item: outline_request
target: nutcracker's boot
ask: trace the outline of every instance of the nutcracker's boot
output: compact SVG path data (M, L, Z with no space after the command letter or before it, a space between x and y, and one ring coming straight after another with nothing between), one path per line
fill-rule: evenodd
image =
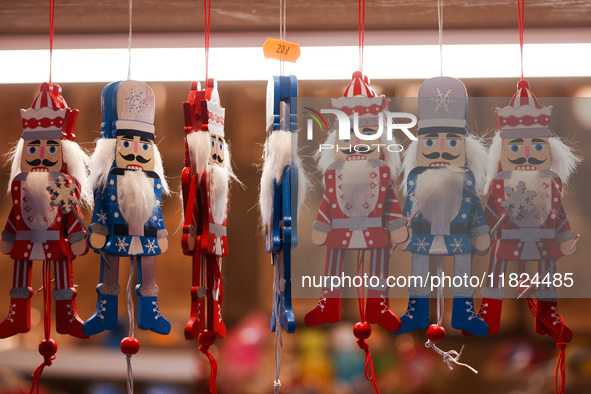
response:
M454 297L452 308L452 327L458 330L463 330L471 334L484 337L488 334L488 326L475 312L473 298L463 297Z
M376 323L386 329L394 332L399 330L401 326L401 319L390 310L389 303L389 299L386 290L382 290L368 289L365 314L365 320L369 323Z
M77 293L76 289L72 288L68 288L64 289L57 289L52 292L56 301L56 331L61 334L65 334L84 339L89 337L83 333L83 322L78 314L75 300Z
M31 298L33 293L33 289L29 287L15 287L10 290L10 297L11 297L8 315L0 324L0 338L6 338L20 333L24 333L30 331L30 320Z
M119 284L105 284L101 283L95 288L98 295L95 313L87 320L83 324L82 330L84 335L91 336L99 333L105 330L113 330L117 327L118 319L118 296L120 289Z
M540 335L544 335L546 334L553 338L556 342L571 342L573 335L572 330L565 324L563 319L557 309L557 301L547 301L538 299L537 303L535 325L535 331Z
M138 284L136 287L137 303L138 328L145 330L149 330L162 335L168 335L171 329L171 325L168 320L163 317L160 313L157 297L158 289L156 285L147 286L147 285Z
M322 288L321 295L318 304L315 308L306 314L304 320L306 326L315 326L326 323L334 323L340 320L341 310L341 298L342 290L341 288L331 291L326 288Z
M484 321L489 327L488 333L489 335L497 333L499 331L500 327L502 304L505 293L504 289L500 288L495 288L487 287L482 290L482 299L478 314L478 317ZM464 336L471 336L474 335L465 330L461 330Z
M214 314L213 329L217 336L221 338L225 338L226 334L226 327L223 321L222 317L221 308L223 296L222 294L221 283L219 283L220 288L213 290L213 312Z
M205 330L205 304L206 288L203 286L193 286L191 289L191 308L190 317L185 327L185 339L190 340L197 339L198 335Z
M409 300L407 309L404 315L400 317L401 322L400 329L394 333L398 334L402 334L418 329L426 329L429 325L429 297L410 297Z

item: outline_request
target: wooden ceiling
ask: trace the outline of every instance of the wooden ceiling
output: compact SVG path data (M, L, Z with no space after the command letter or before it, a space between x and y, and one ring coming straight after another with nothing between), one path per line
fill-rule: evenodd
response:
M56 0L55 29L56 33L111 33L126 32L128 28L128 2L124 0ZM133 0L133 23L135 32L193 32L203 30L203 3L199 0ZM287 25L289 30L357 30L357 0L289 0L287 6ZM279 4L278 0L212 0L211 29L218 31L249 31L274 30L278 28ZM436 0L366 0L366 29L398 29L435 28L437 24ZM450 28L504 28L517 26L516 0L444 0L444 26ZM591 0L526 0L525 23L527 27L564 27L591 26ZM46 33L48 29L48 0L0 0L0 34L17 34Z

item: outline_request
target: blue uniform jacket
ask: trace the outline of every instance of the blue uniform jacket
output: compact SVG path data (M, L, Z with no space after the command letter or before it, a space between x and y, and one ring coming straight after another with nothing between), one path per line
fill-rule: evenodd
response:
M475 190L475 181L474 176L470 170L466 168L463 185L462 201L458 213L450 223L448 233L434 234L431 228L431 224L420 211L411 219L414 214L413 209L414 194L418 176L430 167L416 167L409 174L407 180L407 197L403 211L403 215L410 221L409 226L412 231L412 235L406 250L413 253L422 254L452 255L472 252L472 244L471 239L487 233L489 229L486 222L481 202ZM434 253L431 249L434 242L438 241L443 243L448 251Z
M157 240L168 236L164 226L160 204L162 196L162 187L161 180L155 172L145 171L146 175L154 182L154 192L157 203L149 219L140 231L130 235L129 225L123 217L119 207L117 193L117 175L123 175L126 170L114 167L109 173L104 190L94 190L94 197L95 203L90 231L107 235L107 242L103 249L106 253L123 256L144 256L157 255L161 253Z

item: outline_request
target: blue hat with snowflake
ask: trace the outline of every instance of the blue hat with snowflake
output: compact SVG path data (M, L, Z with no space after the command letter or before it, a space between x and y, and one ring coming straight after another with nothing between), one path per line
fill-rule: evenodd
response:
M154 140L154 128L155 98L153 91L148 84L140 81L127 80L109 83L103 90L101 98L102 115L101 134L101 138L115 138L119 135L137 135L150 140Z
M450 77L435 77L425 80L422 84L419 89L418 97L419 101L418 111L419 115L418 126L418 135L429 133L448 133L467 134L467 121L466 123L468 104L468 99L465 85L458 79Z

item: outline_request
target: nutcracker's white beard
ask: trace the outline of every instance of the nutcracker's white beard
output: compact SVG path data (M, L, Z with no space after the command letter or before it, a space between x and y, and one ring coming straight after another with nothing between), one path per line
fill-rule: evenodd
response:
M521 214L527 222L521 223L525 226L539 226L545 221L549 214L551 209L550 193L551 193L551 178L541 179L539 171L512 171L511 176L505 183L505 185L515 189L519 181L523 181L527 190L534 191L537 195L530 200L533 208L532 213L520 212ZM545 189L543 185L545 183L548 185ZM518 219L514 219L514 221L519 221ZM528 222L533 221L532 224Z
M344 161L342 172L343 176L342 187L344 201L354 207L349 210L353 212L346 212L350 216L355 216L362 215L364 212L357 212L357 210L363 210L362 206L371 199L369 198L370 190L370 181L372 180L369 175L372 169L367 160L360 161ZM376 178L375 182L380 182Z
M227 169L217 166L209 166L208 170L210 178L210 193L212 214L214 222L218 224L222 224L226 213L228 197L229 175Z
M153 183L150 178L146 175L144 171L137 171L127 170L122 177L118 177L117 194L119 207L124 218L128 224L143 224L147 222L155 209L156 201Z
M450 166L438 169L429 169L418 175L416 188L414 194L415 199L413 205L412 216L418 209L431 224L432 229L448 225L455 217L458 214L462 198L465 172L463 168L453 166Z
M28 205L32 210L28 213L35 218L35 223L44 223L43 218L48 218L51 211L50 200L50 194L47 188L50 184L49 172L29 172L24 183L25 195L28 200Z

